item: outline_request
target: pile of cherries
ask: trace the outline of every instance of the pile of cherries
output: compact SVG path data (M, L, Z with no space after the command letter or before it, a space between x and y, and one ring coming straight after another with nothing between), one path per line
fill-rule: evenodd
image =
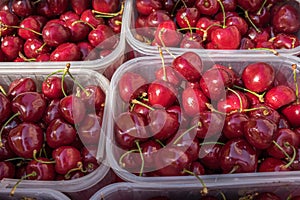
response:
M12 81L8 87L7 92L2 88L0 96L0 179L9 178L35 180L69 180L78 178L90 173L97 169L100 165L95 157L97 151L100 134L104 108L104 103L106 95L99 85L95 85L91 84L83 86L76 81L70 81L75 77L69 71L68 64L62 76L50 75L44 79L43 83L37 81L30 77L19 78ZM70 75L72 79L65 80L66 73ZM76 95L73 91L73 88L82 88L77 90Z
M135 20L136 36L137 39L153 45L184 48L227 49L291 49L299 46L299 38L296 36L300 29L300 18L299 3L294 1L274 0L136 0L134 5L137 12L137 16Z
M300 170L300 108L299 89L300 76L296 65L280 67L264 62L253 62L246 65L233 67L219 63L212 64L205 64L199 55L193 52L187 52L174 58L171 64L153 67L153 74L145 73L142 68L140 72L127 71L123 74L118 83L117 95L123 103L115 114L114 125L115 157L121 167L136 175L143 176L171 176L217 174L286 171Z
M118 33L120 33L122 20L123 4L120 0L108 0L104 1L98 0L38 0L34 1L30 0L3 0L0 4L0 35L1 39L0 58L0 62L7 61L23 62L28 61L75 61L101 59L111 53L117 45L119 40Z

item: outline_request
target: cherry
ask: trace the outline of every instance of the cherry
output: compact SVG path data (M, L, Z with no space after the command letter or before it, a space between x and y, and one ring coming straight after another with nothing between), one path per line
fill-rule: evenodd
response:
M158 0L137 0L136 2L136 6L137 12L141 14L142 15L150 15L153 11L158 10L160 10L162 7L162 2Z
M9 159L15 157L16 155L9 146L7 138L7 136L3 137L5 136L2 133L1 144L2 146L0 148L0 161L6 161L4 160Z
M40 39L34 38L30 38L26 40L24 44L23 49L25 56L29 58L36 58L37 60L38 56L39 56L43 54L51 52L50 51L50 47L46 45L42 45L44 44L42 40Z
M44 138L42 129L38 126L32 123L24 122L23 122L9 132L8 139L7 137L9 146L15 154L16 154L21 157L28 158L32 158L34 150L39 151L42 147Z
M291 125L293 127L300 127L300 123L298 119L299 119L300 113L300 105L299 103L296 103L292 104L288 106L282 110L282 114L286 117L288 121Z
M186 48L201 49L203 48L203 40L201 36L197 33L191 33L189 32L185 34L182 39L180 43L180 47L182 48Z
M272 19L272 23L275 32L294 33L300 30L300 20L299 11L296 10L293 6L288 4L285 4L279 7L277 11L274 15Z
M108 23L109 27L110 26L114 33L119 34L121 33L122 23L122 15L118 15L118 16L113 17L109 19L107 23Z
M100 136L101 130L102 118L101 118L95 114L87 114L85 118L80 125L77 130L81 140L82 141L84 145L89 145L93 144L94 145L98 144L98 143Z
M15 96L16 96L21 93L26 92L35 92L36 90L36 85L33 79L29 78L18 78L20 79L16 79L11 82L8 89L7 95L11 101Z
M212 16L216 14L220 8L220 4L219 4L218 0L197 0L195 3L196 8L198 8L200 13L205 15L209 15Z
M64 81L64 83L63 84L61 78L56 76L49 76L51 77L47 77L42 83L42 93L49 99L59 99L63 97L64 95L62 91L62 86L63 86L65 91L67 90L67 86Z
M67 9L69 5L69 0L47 0L49 7L49 8L54 15L59 15L65 12Z
M81 60L81 53L79 48L75 43L71 43L67 42L68 43L63 43L57 46L55 50L50 54L50 60L53 61L77 61Z
M260 93L265 91L271 87L274 81L275 77L275 71L273 67L273 66L263 62L256 62L258 63L253 63L246 66L243 71L241 77L246 88L252 91Z
M157 80L164 80L171 83L176 86L180 85L181 81L181 80L178 74L172 67L173 66L164 66L166 67L162 67L157 70L156 69L155 76Z
M83 13L84 11L90 7L91 3L91 1L89 0L81 1L83 0L71 0L71 6L75 13L79 15Z
M94 27L96 27L101 24L105 24L105 22L103 18L102 17L98 17L96 18L93 13L91 9L86 9L88 10L83 11L82 15L81 13L80 20L81 20L93 26Z
M4 179L5 178L14 178L15 174L15 165L11 162L5 161L1 161L0 164L0 180Z
M24 41L19 37L17 36L7 36L2 39L1 48L2 51L6 57L7 60L10 61L11 61L18 57L19 53L23 48Z
M40 0L42 1L38 1L36 4L36 8L37 14L44 16L48 18L52 18L56 16L55 15L51 9L50 8L49 4L47 0Z
M188 87L182 92L182 102L181 100L182 106L184 111L187 115L192 117L198 114L203 111L208 110L206 104L209 103L208 99L200 89Z
M54 148L60 147L61 146L73 144L71 143L75 141L76 133L76 131L72 125L67 123L60 118L59 118L52 120L50 124L48 126L46 132L46 141L49 147Z
M18 35L22 38L26 40L26 39L30 39L37 38L40 36L41 29L42 29L41 25L37 20L36 18L30 16L26 18L25 18L20 22L18 31Z
M265 101L266 105L267 105L274 109L278 109L295 101L296 100L296 96L294 91L289 87L285 85L278 85L267 91L267 92L265 95Z
M68 19L70 20L66 20L66 25L69 29L71 33L71 41L74 42L78 42L82 41L86 39L90 31L91 31L89 26L84 23L77 23L76 19ZM79 19L79 16L78 17Z
M256 151L254 149L251 144L249 144L246 140L238 138L234 138L236 139L229 140L222 148L220 152L220 162L223 173L236 173L251 172L255 172L257 167L257 164L258 160Z
M200 13L198 9L194 7L190 8L183 8L179 9L176 13L176 21L180 28L186 28L195 27L197 22L200 17Z
M94 48L89 42L80 42L76 44L78 45L76 46L78 46L82 56L82 60L83 60L87 59L90 54Z
M162 22L172 20L170 16L166 11L162 10L156 10L146 17L145 19L143 18L139 21L141 26L140 25L141 30L140 31L144 32L145 36L151 39L153 39L157 31L157 28ZM170 26L174 28L174 24L170 23L173 26ZM175 32L175 30L177 29L173 29L174 34ZM145 21L145 22L142 21L146 20ZM137 28L139 28L138 25ZM143 25L144 23L144 27ZM144 29L146 30L143 30Z
M178 129L180 125L177 115L173 114L174 113L169 113L164 109L156 109L149 112L149 126L151 130L153 137L161 141L165 140L170 137L177 132Z
M47 22L42 31L42 34L43 40L47 45L52 47L56 47L61 44L69 41L70 37L71 37L71 33L69 29L60 23L65 23L63 21L59 22L58 20L59 23L55 23L51 20Z
M98 111L104 107L104 106L106 95L99 85L89 85L87 86L86 86L84 91L82 91L80 97L85 104L87 109L92 111L94 110Z
M17 25L19 20L17 16L14 14L8 11L0 11L0 22L1 26L5 26L0 29L0 34L3 38L3 36L7 36L11 34L14 30L14 29L9 26L15 26Z
M227 97L223 100L220 100L217 105L218 107L218 111L228 113L238 111L242 111L248 108L248 101L246 95L240 91L231 90L226 96Z
M263 160L260 164L258 168L258 172L271 172L286 171L290 171L291 169L287 164L285 161L271 157L267 157L267 158Z
M119 6L118 7L119 3L119 0L92 0L92 5L93 9L99 12L109 13L113 13L116 12Z
M207 17L200 17L196 25L197 30L196 31L203 39L203 41L211 41L211 34L213 30L217 29L221 25L220 21L214 20Z
M271 146L273 139L274 141L274 136L277 129L277 127L275 123L263 117L255 118L257 117L250 117L248 121L244 123L244 135L248 142L256 148L259 149L265 149Z
M254 43L251 39L244 37L241 39L240 45L240 49L251 49L255 48L255 44Z
M254 12L258 11L262 4L263 4L263 0L237 0L237 5L238 5L243 8L243 9L248 11L250 12Z
M247 23L242 17L238 16L232 16L227 18L226 17L226 21L225 25L228 26L236 26L240 32L241 36L245 35L246 34L248 29L248 25Z
M178 46L182 38L182 34L176 31L176 24L171 20L166 20L159 24L155 33L155 39L158 45L161 46L165 46L169 47Z
M281 33L280 33L276 35L273 41L274 48L279 49L291 49L296 47L300 45L299 39L296 37L292 35Z
M196 175L203 175L205 174L205 170L201 163L196 161L194 163L193 161L190 167L190 171L194 173Z
M237 1L235 0L221 0L222 3L224 7L225 12L226 11L235 11L237 6Z
M151 83L148 88L148 96L149 102L151 106L163 107L167 107L166 108L172 105L175 101L177 96L177 92L175 88L171 83L157 80Z
M281 117L279 113L279 112L272 108L264 104L260 103L256 104L257 105L252 106L253 110L249 111L248 114L250 117L262 117L267 119L275 123L275 124L279 124L280 119Z
M55 171L59 174L65 175L67 173L72 169L77 168L78 166L81 162L81 155L79 150L74 147L70 146L61 146L53 150L52 155L52 157L55 161Z
M50 61L50 54L48 53L45 53L38 55L36 59L36 62L43 62Z
M262 8L257 11L259 12L253 13L249 13L249 17L251 21L251 22L255 24L255 26L260 27L266 27L268 23L269 24L270 24L271 16L270 12L267 7L262 7Z
M208 169L214 170L218 170L221 169L220 158L220 152L223 146L223 145L218 143L214 144L209 144L211 143L205 144L206 143L202 144L201 144L198 156L202 164Z
M119 115L115 120L114 131L117 144L124 148L128 149L133 147L135 144L135 140L143 141L147 140L149 138L149 134L147 131L145 126L146 122L145 118L140 114L131 112L124 112Z
M66 96L60 100L59 107L62 117L67 121L72 124L77 124L81 122L85 117L86 112L86 108L84 104L80 98L74 95L68 95L70 96Z
M184 78L188 81L193 82L197 81L200 79L202 71L203 71L203 64L201 59L198 54L188 51L190 52L186 52L181 55L176 57L173 61L172 63L172 67Z
M88 35L88 39L91 44L95 47L102 49L113 49L116 44L117 44L117 40L118 40L111 28L109 26L100 24L101 25L98 25L96 29L92 30Z
M225 28L217 28L211 32L211 39L213 44L219 49L238 49L239 45L240 47L241 34L239 30L236 26L228 26Z
M90 173L94 171L100 166L96 158L95 159L97 148L97 146L95 145L90 145L86 147L83 147L81 150L81 155L83 163L84 168L87 170L87 173Z
M60 100L58 99L55 99L51 100L46 109L44 113L43 121L47 124L50 124L51 121L55 119L60 118L62 117L60 113L59 106L59 104Z
M9 100L4 94L0 93L0 123L4 122L10 117L11 113L11 102Z
M54 180L56 173L55 174L54 164L52 163L46 163L51 161L50 160L46 158L42 157L40 157L36 159L38 160L31 160L27 165L26 169L27 179L32 180Z
M155 157L157 153L162 147L159 143L153 140L148 140L140 145L142 146L141 147L145 163L145 170L151 171L149 170L155 170Z
M229 139L235 138L239 138L243 137L244 133L244 128L243 130L244 123L248 121L249 119L249 117L244 113L237 112L239 113L232 113L226 116L223 129L222 131L225 137Z
M25 122L35 122L39 121L42 117L46 108L46 101L44 97L40 94L36 92L24 92L15 97L12 102L12 112L17 113L20 119Z

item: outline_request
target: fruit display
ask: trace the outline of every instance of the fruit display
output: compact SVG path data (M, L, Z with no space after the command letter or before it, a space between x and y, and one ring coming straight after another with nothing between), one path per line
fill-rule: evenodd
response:
M209 194L205 196L201 196L199 192L199 187L196 185L177 185L172 187L165 185L158 186L153 184L148 185L144 185L133 183L121 183L113 184L104 188L100 190L91 197L91 200L96 200L101 198L107 200L119 200L123 199L142 200L177 200L181 199L200 200L295 200L299 199L299 192L297 188L300 184L282 183L275 183L271 186L267 186L259 183L257 184L244 183L240 185L233 185L229 184L225 186L221 187L217 186L212 186Z
M211 177L225 177L230 174L257 174L261 172L298 171L300 118L299 113L299 80L298 61L291 57L286 57L270 55L249 57L240 55L240 58L220 55L213 57L198 54L190 51L175 57L170 56L152 57L143 57L132 60L123 64L112 78L110 88L111 94L106 115L110 120L106 129L108 158L111 166L120 177L127 181L147 182L164 181L171 182L177 180L198 180L193 176L203 175L204 181L209 181Z
M0 97L0 122L1 126L0 133L0 175L1 185L11 189L12 196L20 188L26 187L33 188L44 188L53 189L65 192L75 192L87 189L100 182L110 169L100 162L106 157L97 153L104 145L104 141L100 140L102 129L103 114L105 106L106 96L108 92L109 81L103 75L91 70L71 69L68 63L64 69L60 70L46 69L41 71L37 70L20 69L17 71L0 69L0 84L1 88Z
M300 35L300 8L299 1L295 0L288 1L258 0L253 1L247 0L144 0L134 0L127 2L125 17L131 19L126 22L125 30L128 43L138 52L142 55L152 55L156 54L157 48L156 46L167 47L174 53L181 54L184 48L193 49L197 49L203 52L234 53L255 53L262 50L266 53L272 49L283 53L296 54L300 53L299 41Z

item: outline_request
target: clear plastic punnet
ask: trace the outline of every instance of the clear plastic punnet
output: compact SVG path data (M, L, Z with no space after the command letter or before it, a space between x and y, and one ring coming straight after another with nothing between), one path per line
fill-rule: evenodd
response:
M202 125L206 122L198 118L200 123L194 123L193 110L188 110L181 97L186 95L185 90L191 88L199 88L198 80L194 83L188 83L188 77L184 76L184 72L180 73L185 77L179 85L174 86L176 78L172 78L172 67L174 70L174 57L165 55L163 60L158 56L139 57L126 62L115 73L111 81L107 109L104 115L107 121L105 125L107 161L116 174L124 180L129 182L164 185L177 184L183 185L200 181L188 170L193 171L190 164L185 166L184 170L182 163L191 158L187 155L197 156L192 159L203 164L206 173L200 175L201 179L207 184L219 183L225 185L231 183L241 184L247 181L252 182L293 180L297 179L299 171L286 170L269 172L259 169L261 163L265 158L266 149L262 150L261 154L252 154L249 158L257 157L257 164L251 171L235 171L240 168L236 166L229 169L222 168L220 163L226 163L225 159L217 159L214 163L219 163L217 168L210 168L211 164L204 165L205 145L218 145L222 147L234 139L224 134L226 116L236 113L248 114L253 111L266 108L263 104L257 103L262 106L244 108L240 107L227 113L219 103L221 99L227 98L231 92L236 94L239 99L235 102L244 102L243 97L238 94L242 91L248 93L243 88L242 82L236 82L237 85L231 87L220 86L226 91L224 96L219 99L206 104L208 111L223 117L217 118L210 118L211 122L206 125ZM294 77L299 77L299 59L293 56L281 55L277 56L259 54L255 55L238 54L240 55L218 54L210 55L198 53L204 69L200 78L200 86L202 91L201 79L206 76L206 72L216 70L220 72L225 69L233 70L239 77L247 66L257 63L264 63L274 68L274 85L284 85L295 86ZM172 136L161 136L162 132L168 123L164 118L160 118L163 125L158 125L158 129L154 128L157 122L155 117L159 117L158 111L176 112L173 105L181 107L179 127ZM168 87L176 96L175 103L170 106L162 106L161 102L154 104L154 99L149 95L160 95L157 89L156 94L152 93L152 89L162 83L164 89ZM194 151L195 144L189 140L189 137L198 139L200 147L199 154L188 154ZM165 72L169 75L167 79L171 84L158 80L163 71L165 65ZM291 166L297 147L291 153L290 159L284 161L287 165L283 168ZM162 93L166 95L163 99L167 101L168 90L161 89ZM199 111L195 117L202 116L201 112L206 113L207 111ZM237 147L236 155L244 151ZM190 141L185 143L180 142L184 138ZM208 129L195 129L199 126ZM224 149L223 155L229 156ZM252 142L249 148L255 148ZM173 148L184 149L178 151ZM248 161L244 160L247 164L251 165ZM198 130L206 130L204 133ZM244 140L243 136L237 136ZM232 150L238 146L232 146ZM180 170L176 171L176 165ZM173 87L179 89L174 91ZM169 128L168 133L173 130ZM167 159L162 159L163 155ZM246 135L245 131L241 133ZM152 153L150 156L148 150Z
M48 193L47 189L51 189L67 193L74 193L84 191L96 185L100 185L101 181L105 178L109 170L109 166L102 163L105 158L105 143L100 133L100 140L95 142L95 146L94 152L99 151L96 159L99 164L99 166L92 171L79 178L68 180L55 180L51 181L29 180L12 179L6 178L2 179L0 183L1 191L6 188L11 190L19 180L20 182L16 188L15 193L18 194L18 190L32 192L36 188L42 188ZM57 70L56 68L38 69L26 69L15 67L16 69L0 69L0 84L6 91L11 82L19 78L32 78L36 84L37 88L37 92L41 92L41 86L46 77ZM74 79L83 87L90 85L99 86L107 96L109 92L109 81L104 75L89 69L74 69L71 67L69 71ZM66 75L65 80L68 90L68 94L75 95L78 91L78 87L69 75ZM83 146L87 148L87 150L91 152L93 150L83 143ZM62 77L62 73L59 73L54 76ZM43 194L36 192L38 196ZM77 130L82 125L78 125ZM82 137L78 133L79 138ZM96 157L96 153L92 156ZM102 129L97 131L102 132ZM105 183L107 185L107 179Z
M125 9L124 18L126 37L128 44L132 47L136 54L136 56L151 55L155 55L157 51L157 47L150 45L151 41L143 39L142 35L138 34L139 30L143 31L143 28L135 28L136 19L138 15L136 7L136 0L131 1L127 1ZM198 51L199 53L214 54L258 54L262 53L267 54L271 53L270 50L263 48L254 48L250 50L246 49L231 50L221 49L220 50L216 49L208 49L201 48L197 49L191 49L194 51ZM277 52L287 54L294 55L298 55L300 52L300 46L294 48L288 49L275 49ZM168 47L169 50L175 54L182 54L185 50L184 48L172 47ZM295 0L293 3L298 10L300 9L299 0ZM298 40L300 37L300 30L297 34Z

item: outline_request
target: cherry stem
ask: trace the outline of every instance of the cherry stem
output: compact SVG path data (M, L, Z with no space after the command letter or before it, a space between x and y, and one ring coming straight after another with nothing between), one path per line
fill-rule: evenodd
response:
M221 112L214 108L212 104L206 103L206 107L213 112L224 115L227 115L227 113L225 113Z
M121 155L119 159L119 165L124 168L125 166L125 165L122 161L126 155L130 154L131 153L139 152L139 150L138 149L134 149L129 151L128 151Z
M94 10L92 10L93 15L94 14L97 14L96 17L102 17L106 18L113 17L120 15L122 15L124 10L124 1L122 1L121 6L120 12L119 10L117 13L111 13L101 12Z
M37 152L36 148L33 152L33 159L38 162L40 163L47 164L54 164L57 162L53 161L47 161L39 160L36 156Z
M279 56L280 55L275 49L265 48L249 48L249 50L258 50L269 51L275 55L275 56Z
M76 171L80 171L84 173L86 172L83 168L83 163L82 162L78 162L77 164L77 168L70 169L64 176L65 179L70 179L71 175L72 172Z
M181 0L181 1L183 4L186 9L187 7L187 6L184 0Z
M190 30L191 38L192 36L193 31L189 21L187 17L185 15L183 18L187 24L188 26L189 32Z
M29 161L32 159L28 159L21 157L12 157L14 158L10 158L3 161L8 162L19 160L24 161Z
M259 10L258 9L257 15L261 15L262 10L267 2L267 0L264 0L263 4L262 5Z
M38 3L42 1L41 0L37 0L31 3L34 5Z
M222 2L220 1L222 0L217 0L220 5L222 11L223 17L223 26L221 27L226 28L226 15L224 6Z
M18 54L20 58L21 58L25 61L29 62L33 61L37 61L36 60L35 58L30 58L30 59L25 57L22 53L21 50Z
M239 168L238 164L237 166L236 164L228 174L232 174L236 172Z
M277 142L273 140L274 141L272 141L275 146L282 152L289 161L291 160L291 158L287 153Z
M81 20L78 20L74 21L71 25L73 26L78 23L83 23L87 25L93 30L95 30L95 27L91 24L85 21Z
M9 118L1 128L0 133L0 148L4 147L3 146L2 137L2 132L3 132L5 127L16 117L20 115L20 113L18 112L16 113Z
M88 96L91 94L78 82L70 72L69 70L71 65L70 63L67 63L66 67L66 71L67 73L71 78L76 85Z
M291 159L290 157L289 164L288 162L285 166L286 168L290 167L291 163L292 165L294 161L295 161L297 152L296 151L295 147L292 145L291 146L288 142L284 144L286 147L291 147L293 150L293 155Z
M227 89L236 95L237 95L238 99L239 99L240 107L239 112L242 112L243 110L243 103L240 95L235 91L230 88L227 88Z
M47 43L44 43L40 46L42 47L40 47L34 51L37 53L40 53L45 46L47 45Z
M208 189L204 181L197 175L193 172L190 171L186 169L185 170L184 168L183 173L187 173L191 175L196 177L202 185L203 187L200 193L203 195L209 194L208 193Z
M200 146L205 145L217 144L222 145L223 145L224 147L225 143L219 142L204 142L200 144Z
M152 111L156 110L155 109L146 104L135 99L134 99L130 102L133 104L137 104L145 107Z
M3 87L0 85L0 92L2 92L6 97L7 95L7 94Z
M162 51L161 47L158 47L160 57L162 62L163 76L163 80L166 81L167 81L167 76L166 72L165 63Z
M32 173L28 174L25 175L21 177L13 187L10 192L10 196L14 196L14 194L17 188L21 181L22 181L28 178L28 177L37 176L37 172L33 171Z
M180 141L180 138L181 140L184 136L185 135L195 128L199 126L200 128L202 125L202 123L201 122L197 122L197 124L196 124L185 131L172 143L175 145Z
M221 195L223 200L226 200L226 197L224 193L222 192L218 193Z
M293 73L293 77L295 86L296 102L299 103L299 88L297 80L297 73L296 69L297 71L297 66L296 64L292 64Z
M264 115L268 115L269 113L269 112L268 108L264 106L259 106L261 107L249 108L242 110L245 112L249 112L262 109L265 109L263 112Z
M139 176L142 176L142 174L144 170L144 158L141 147L140 148L139 141L135 141L137 147L140 154L141 160L142 161L140 171Z
M29 31L38 35L42 36L42 33L40 33L36 31L25 27L16 26L12 26L4 25L7 26L9 28L23 29Z
M257 93L242 87L235 85L233 85L233 87L243 91L246 92L250 93L257 97L258 97L259 101L263 103L264 102L264 98L265 92L263 94L259 94Z
M162 147L166 147L165 146L159 139L155 139L155 141L161 145Z
M180 2L183 2L181 1L177 1L172 10L171 14L172 18L174 15L174 13L176 9Z
M254 29L259 33L261 33L261 32L253 22L249 16L249 14L247 10L244 10L245 16L248 20Z
M159 31L158 36L160 41L167 52L174 58L175 58L177 57L173 55L166 46L162 39L162 32L165 31L165 28L163 28Z

